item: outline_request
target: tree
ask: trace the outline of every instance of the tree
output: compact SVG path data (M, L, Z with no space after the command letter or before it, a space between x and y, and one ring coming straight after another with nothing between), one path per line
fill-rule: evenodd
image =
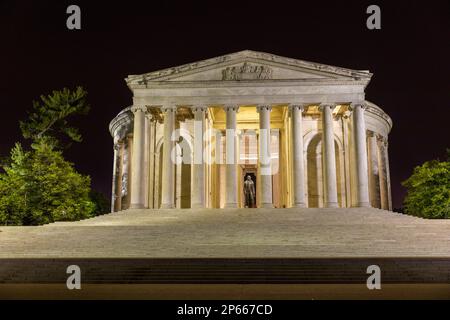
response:
M86 99L87 92L83 88L79 87L73 91L65 88L60 91L53 91L51 95L41 96L40 102L33 101L33 110L26 121L20 123L23 137L32 140L30 151L24 150L21 144L17 142L11 153L9 159L2 159L0 166L4 172L0 174L0 224L15 225L38 225L63 220L78 220L93 216L94 212L103 210L90 199L90 176L83 176L76 171L72 163L65 161L61 150L68 147L72 141L81 142L82 138L77 128L69 125L69 118L75 115L86 114L89 109Z
M446 161L433 160L425 162L424 164L415 168L412 176L402 183L407 189L407 195L404 202L405 213L426 218L450 218L450 148L446 151L448 153Z
M23 190L27 188L26 184L24 184L27 174L30 170L25 169L27 165L30 154L23 151L21 145L17 143L11 152L11 156L10 165L3 164L4 173L0 175L0 224L9 225L21 225L22 223L26 205L26 198L22 195Z
M30 139L35 143L39 143L42 139L46 144L61 148L70 146L71 142L82 142L82 137L77 128L69 125L68 120L74 116L79 115L86 115L89 111L90 107L86 101L87 93L82 87L78 87L73 91L66 88L59 91L54 91L48 96L40 95L40 101L33 101L33 111L29 113L27 121L21 121L20 126L24 138Z
M96 216L108 213L110 213L111 208L110 201L103 193L92 189L89 194L91 200L94 204L95 205L95 209L93 213Z
M55 151L52 147L43 143L35 144L35 148L31 151L24 151L20 144L16 144L11 153L11 164L4 167L5 173L0 176L0 223L11 225L38 225L58 221L68 221L84 219L92 216L96 206L89 197L90 187L90 178L77 173L71 163L64 160L61 151Z

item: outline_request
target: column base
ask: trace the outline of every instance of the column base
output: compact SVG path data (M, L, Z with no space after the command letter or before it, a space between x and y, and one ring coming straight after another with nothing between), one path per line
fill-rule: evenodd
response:
M274 208L273 203L261 203L260 207L263 208Z
M329 202L327 203L326 203L325 207L328 208L339 208L339 206L337 202Z
M238 208L238 207L237 203L226 203L224 206L224 208Z
M130 204L129 210L130 209L143 209L145 208L144 204L138 203L136 204Z
M355 206L358 207L366 207L370 208L371 206L369 202L363 202L359 203Z
M194 203L196 204L191 204L191 209L201 209L205 208L205 205L201 203Z
M173 209L175 208L174 204L161 204L160 210L161 209Z
M295 203L293 206L293 207L298 208L306 208L306 204L304 203Z

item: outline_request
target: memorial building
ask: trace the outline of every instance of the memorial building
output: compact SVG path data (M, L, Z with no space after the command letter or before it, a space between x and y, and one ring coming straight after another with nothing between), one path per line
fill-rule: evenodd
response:
M111 121L109 128L114 142L112 194L112 212L132 208L233 208L256 207L260 208L319 207L372 207L392 210L388 152L388 135L392 126L392 120L380 107L365 99L365 89L373 75L367 70L353 70L247 50L214 58L139 75L129 75L125 80L133 95L133 105L124 109ZM254 197L246 197L244 185L246 180L253 182ZM245 199L254 199L254 204L247 207Z

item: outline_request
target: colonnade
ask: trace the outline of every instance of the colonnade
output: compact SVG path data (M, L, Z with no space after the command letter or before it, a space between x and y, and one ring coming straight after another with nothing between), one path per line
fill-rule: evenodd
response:
M348 109L353 115L353 124L357 189L356 194L357 198L356 205L360 207L367 207L371 205L369 199L369 185L368 162L366 135L366 126L364 116L365 104L351 104ZM338 207L338 196L337 187L333 112L335 104L325 103L319 105L323 135L324 183L325 207ZM130 207L135 209L144 208L145 194L144 180L145 128L145 106L134 106L130 109L134 114L132 166L131 165L131 196ZM295 207L307 207L306 195L303 135L303 112L308 104L290 104L289 108L291 119L291 125L293 153L293 202ZM237 121L238 105L227 105L222 107L226 114L226 181L225 208L238 208L238 188L237 168L238 164ZM192 111L194 115L194 135L192 188L191 199L191 208L205 208L205 183L204 170L205 162L203 161L204 145L205 116L207 111L207 106L192 106ZM260 173L261 206L267 208L273 207L272 198L272 181L270 143L270 114L272 109L272 105L257 105L256 109L259 114L259 130L260 134L258 150L258 157ZM161 108L164 120L164 141L162 166L161 209L175 208L174 191L174 161L171 156L174 145L173 134L175 127L176 106L166 106ZM380 191L388 194L388 189Z

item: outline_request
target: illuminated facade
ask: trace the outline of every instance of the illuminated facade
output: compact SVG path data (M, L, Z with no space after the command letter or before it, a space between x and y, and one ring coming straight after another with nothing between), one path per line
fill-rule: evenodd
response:
M243 181L249 174L256 185L256 207L340 207L369 206L392 210L387 142L393 122L382 109L365 99L365 89L373 75L367 71L352 70L251 51L242 51L228 55L141 75L129 75L125 81L133 93L133 105L121 111L111 122L110 131L114 140L114 160L112 198L112 211L130 208L203 208L244 207Z

